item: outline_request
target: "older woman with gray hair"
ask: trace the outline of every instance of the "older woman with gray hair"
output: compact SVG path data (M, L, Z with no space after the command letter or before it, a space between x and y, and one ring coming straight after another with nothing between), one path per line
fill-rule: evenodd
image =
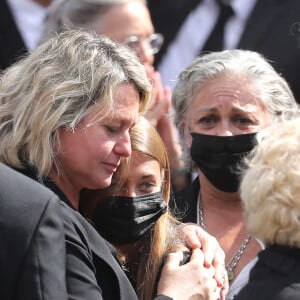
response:
M300 189L299 185L300 179L300 116L298 111L296 114L275 123L257 135L257 144L246 164L247 168L243 175L240 190L245 213L248 232L262 241L267 246L258 256L258 261L251 271L248 284L244 287L235 299L240 300L254 299L259 300L267 299L288 300L300 299Z
M218 240L226 255L226 266L230 283L230 291L227 298L231 299L248 280L248 274L256 259L257 253L262 250L263 245L249 234L245 224L242 204L238 190L239 186L239 163L252 149L255 144L255 134L278 118L283 112L298 107L287 83L262 56L254 52L242 50L228 50L204 55L194 60L180 75L173 93L173 103L176 113L176 122L196 170L198 176L191 185L176 195L176 200L172 204L177 215L182 221L198 223Z

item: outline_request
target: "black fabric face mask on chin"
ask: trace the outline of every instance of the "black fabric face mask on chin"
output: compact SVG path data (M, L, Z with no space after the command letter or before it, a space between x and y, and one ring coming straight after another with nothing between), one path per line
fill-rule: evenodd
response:
M131 243L137 241L147 233L151 229L162 214L166 212L167 208L167 205L164 199L161 191L159 192L133 197L117 196L108 197L99 204L95 210L94 216L92 220L96 229L104 238L113 243L120 244Z
M191 133L192 137L191 156L192 160L196 162L198 167L213 185L220 190L226 192L237 192L239 187L240 181L239 165L244 157L248 155L250 151L254 148L256 141L255 137L256 133L231 136L221 136L207 135L195 133Z

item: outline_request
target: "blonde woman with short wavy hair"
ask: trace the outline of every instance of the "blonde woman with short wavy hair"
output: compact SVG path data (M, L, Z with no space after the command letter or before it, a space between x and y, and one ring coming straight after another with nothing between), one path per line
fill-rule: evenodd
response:
M247 166L241 184L241 196L245 211L246 223L249 233L261 240L267 247L258 254L258 261L250 273L249 282L239 294L235 300L266 299L278 299L282 300L299 299L300 295L299 279L300 275L300 166L300 116L298 112L291 117L284 118L258 134L258 144L247 161Z
M300 118L299 117L277 123L262 132L258 136L258 145L253 152L253 156L248 161L248 168L243 177L241 184L241 195L245 210L247 227L250 232L264 242L267 247L273 244L283 245L300 248L300 183Z

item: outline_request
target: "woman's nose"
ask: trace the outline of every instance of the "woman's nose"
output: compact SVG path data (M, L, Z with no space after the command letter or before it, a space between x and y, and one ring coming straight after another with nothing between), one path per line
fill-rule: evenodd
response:
M230 130L224 130L222 131L217 135L222 136L232 136L235 134Z
M218 126L217 135L220 136L232 136L234 135L234 131L232 127L233 126L230 126L229 122L223 122Z
M135 197L137 194L134 186L133 186L129 184L128 184L126 188L126 196L131 197Z
M120 136L116 142L114 149L114 152L121 156L122 157L129 157L131 154L131 144L130 137L129 133L126 133L121 136Z

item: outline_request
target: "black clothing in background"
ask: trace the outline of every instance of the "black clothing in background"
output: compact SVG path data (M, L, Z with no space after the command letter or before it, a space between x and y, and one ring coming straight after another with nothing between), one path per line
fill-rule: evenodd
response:
M48 189L27 177L0 163L0 237L1 241L0 252L0 299L11 300L67 300L66 274L65 273L66 253L64 231L60 206L60 202L57 196Z
M250 276L248 284L246 285L234 299L235 300L300 300L300 248L293 248L285 246L274 245L267 248L259 253L259 260L250 272Z
M289 84L298 102L300 103L300 78L299 74L300 66L300 25L296 26L300 21L300 0L258 0L246 24L245 29L239 42L237 48L256 51L264 55L267 59L271 60L272 64L278 72L282 74ZM175 39L177 33L184 20L201 0L195 0L191 1L179 0L174 1L170 0L159 1L153 0L148 0L148 4L156 31L160 32L164 35L165 39L164 45L160 51L155 57L155 65L158 66L171 42ZM198 30L202 30L199 26Z
M28 51L23 40L15 22L11 11L9 6L5 0L1 0L0 3L0 46L1 44L0 51L0 71L8 67L15 62L22 56L28 53Z

